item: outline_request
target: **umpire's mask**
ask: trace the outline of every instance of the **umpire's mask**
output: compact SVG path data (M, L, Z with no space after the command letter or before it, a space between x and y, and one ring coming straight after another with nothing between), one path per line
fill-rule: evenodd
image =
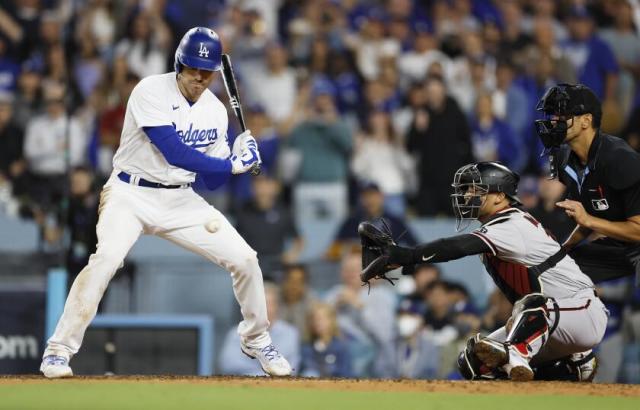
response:
M536 110L541 111L546 117L535 121L535 127L538 135L545 148L543 154L555 147L559 147L564 141L567 135L567 130L573 123L573 116L589 113L593 115L593 123L595 127L599 127L602 115L601 105L599 100L592 90L581 84L572 84L562 83L548 89L536 106ZM568 126L567 121L572 121Z

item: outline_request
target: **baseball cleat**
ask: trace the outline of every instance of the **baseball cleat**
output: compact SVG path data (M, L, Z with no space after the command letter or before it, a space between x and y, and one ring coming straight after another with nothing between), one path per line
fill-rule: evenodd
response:
M69 365L69 360L65 357L54 355L48 355L43 358L40 368L40 370L46 378L60 378L69 377L73 376L73 372Z
M532 381L534 377L534 373L532 369L527 365L518 365L513 367L509 373L509 376L512 381L521 382Z
M489 368L494 369L502 366L508 363L509 359L508 349L504 343L488 338L483 338L475 343L473 351L480 361Z
M570 361L575 367L577 375L578 381L587 382L592 382L596 375L598 368L598 362L596 356L590 349L589 351L580 353L575 353L570 356Z
M241 349L244 354L253 359L257 359L265 373L271 376L288 376L292 374L292 369L288 361L279 353L275 347L271 344L262 348L252 348L241 344Z

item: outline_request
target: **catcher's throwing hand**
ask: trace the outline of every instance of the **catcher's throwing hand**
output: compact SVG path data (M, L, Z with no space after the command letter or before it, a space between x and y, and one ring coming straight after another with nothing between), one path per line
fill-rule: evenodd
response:
M584 227L588 227L589 221L591 217L586 211L581 203L577 201L571 200L564 200L556 203L555 205L565 210L565 213L571 218L579 225Z
M393 284L392 279L386 276L387 272L401 266L389 263L390 253L390 249L395 246L391 231L388 224L384 219L380 219L378 224L368 221L361 222L358 227L358 232L361 238L362 252L362 266L361 281L368 285L371 279L385 279Z

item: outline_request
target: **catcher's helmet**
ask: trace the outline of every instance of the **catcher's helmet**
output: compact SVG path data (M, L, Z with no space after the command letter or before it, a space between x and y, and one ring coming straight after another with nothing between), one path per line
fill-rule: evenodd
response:
M179 73L182 65L194 68L210 71L217 71L221 69L221 59L222 47L221 42L217 34L211 29L204 27L194 27L185 33L178 46L175 53L174 67L177 74Z
M581 84L574 84L562 83L548 89L536 106L536 110L543 112L546 118L535 121L536 130L544 146L548 149L560 146L565 140L568 127L566 121L574 116L590 113L593 117L593 124L597 129L600 125L602 114L601 104L598 98L592 90L586 86ZM550 116L558 117L561 121L552 120Z
M494 192L503 192L513 205L522 205L516 193L520 176L499 162L479 162L467 164L456 171L452 185L454 191L451 195L452 207L457 220L456 230L459 231L467 227L471 221L476 220L483 202L482 196Z

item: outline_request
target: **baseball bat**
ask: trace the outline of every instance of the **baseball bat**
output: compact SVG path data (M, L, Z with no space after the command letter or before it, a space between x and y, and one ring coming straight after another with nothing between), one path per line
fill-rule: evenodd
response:
M237 88L237 84L231 62L230 56L227 54L222 54L222 75L224 84L229 98L229 102L239 122L242 132L246 131L246 125L243 114L242 107L240 102L239 93ZM261 171L260 165L256 163L249 172L253 175L259 175Z

